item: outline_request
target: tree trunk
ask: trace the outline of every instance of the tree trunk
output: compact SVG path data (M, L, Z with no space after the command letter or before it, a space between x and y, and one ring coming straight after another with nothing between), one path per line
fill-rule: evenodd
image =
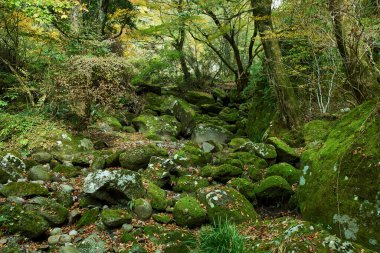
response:
M186 83L190 82L191 78L191 77L188 66L187 65L186 59L183 51L186 37L186 33L185 28L183 23L182 22L179 31L179 35L180 35L179 39L176 43L175 47L176 49L179 53L181 69L182 69L184 82ZM177 10L179 14L182 14L183 10L183 0L179 0Z
M268 67L270 81L273 85L276 92L281 111L286 125L290 128L298 128L299 125L298 120L298 105L294 89L287 75L282 63L282 57L278 40L275 37L273 33L273 26L271 18L271 12L272 0L251 0L253 10L253 14L255 18L255 25L260 35L266 59L266 63Z

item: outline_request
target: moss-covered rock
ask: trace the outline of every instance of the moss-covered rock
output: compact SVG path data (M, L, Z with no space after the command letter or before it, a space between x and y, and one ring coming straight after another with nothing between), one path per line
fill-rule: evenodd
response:
M222 104L218 102L217 103L209 104L205 104L201 105L201 109L202 113L204 113L215 116L219 114L223 108Z
M277 201L288 200L293 192L291 187L287 181L283 178L280 176L271 176L266 178L259 182L254 191L255 194L258 199L266 203L267 202Z
M67 178L71 178L78 177L81 173L81 168L79 167L67 165L62 164L58 164L57 166L52 169L53 172L58 173L62 175Z
M174 181L174 185L173 190L177 192L194 192L201 188L208 186L209 184L208 180L205 178L195 176L191 175L185 175L178 178Z
M282 162L294 163L295 162L298 160L299 160L299 156L295 151L295 150L288 145L288 144L276 137L270 137L269 139L268 137L268 142L273 145L276 149L277 155L277 161Z
M226 219L232 222L237 223L258 219L258 216L254 209L252 205L243 195L233 188L220 186L215 186L198 189L197 195L200 201L205 205L207 209L207 213L210 220L218 221L219 219L224 220Z
M69 213L67 209L62 205L53 200L46 198L41 197L37 197L30 200L30 201L25 207L26 210L34 211L41 216L46 220L53 226L58 226L63 224L67 219Z
M176 165L172 159L168 158L152 157L150 160L148 165L146 169L142 172L144 177L144 178L148 179L154 183L158 186L162 188L166 185L170 184L170 172L174 171Z
M47 181L51 180L52 176L48 168L49 167L41 166L43 165L39 165L32 167L28 172L28 178L33 181L41 180L43 181Z
M126 150L122 153L120 154L119 159L121 166L132 170L137 170L143 168L144 168L148 165L151 158L151 157L156 156L160 157L160 156L164 157L168 156L168 154L166 150L158 147L157 146L153 144L148 144L150 145L145 145L136 147L132 147Z
M247 152L234 152L236 153L232 153L227 157L230 159L236 159L240 160L243 164L244 165L253 166L259 169L263 169L267 167L268 166L267 162L263 159L259 157L254 154Z
M153 209L160 211L165 211L168 205L168 201L166 196L166 192L153 183L148 181L147 184L147 198L150 202L151 205Z
M178 136L181 131L181 125L174 116L165 115L161 116L155 116L147 114L143 114L132 120L132 122L136 129L140 132L145 133L148 138L156 140L171 140Z
M324 120L314 120L305 124L302 128L302 133L305 143L310 143L316 141L321 141L325 140L335 123L330 121Z
M101 219L104 225L108 227L109 228L115 228L120 227L124 224L126 223L130 223L132 220L132 216L128 211L121 209L103 209L101 213Z
M204 165L210 161L211 159L211 155L207 153L203 152L203 150L196 145L190 142L187 142L179 151L175 153L173 157L173 161L177 164L185 167L196 166L200 166Z
M145 196L145 190L142 183L142 179L140 174L136 172L128 170L115 170L113 171L106 170L102 171L99 171L88 174L84 181L83 189L84 193L90 194L91 196L104 201L115 204L118 203L125 203L129 200Z
M255 186L252 181L249 180L244 178L234 178L227 182L227 186L231 187L237 190L249 200L251 201L255 200L255 194L254 192Z
M146 220L150 218L152 214L153 210L151 204L146 200L142 198L137 199L133 200L133 211L137 216L138 218L142 220Z
M380 179L379 175L380 153L380 130L379 101L370 101L356 108L339 120L328 136L322 147L304 152L301 159L301 168L303 172L297 193L299 203L302 214L306 219L323 224L330 227L332 232L339 234L346 239L358 242L374 250L378 250L380 243L380 221L379 217L380 197Z
M106 166L106 158L102 156L95 156L91 163L90 168L93 170L103 170Z
M85 211L82 216L79 220L76 225L79 228L85 226L90 225L94 223L98 220L98 215L99 217L100 212L99 208L94 208Z
M26 166L24 162L21 159L14 155L10 153L6 153L4 154L0 154L0 183L4 183L3 184L8 182L8 180L15 181L18 179L23 177L23 173L25 172Z
M171 216L167 214L153 214L153 216L152 216L155 221L159 223L166 224L170 223L172 220Z
M174 218L177 224L181 226L196 227L202 225L207 219L207 214L198 201L193 197L185 197L178 200L175 205L174 208L173 215L174 213Z
M105 117L101 120L110 126L113 130L120 131L122 128L123 127L121 123L116 117L111 116L107 116Z
M210 94L205 92L197 91L187 91L185 95L185 98L189 103L200 106L204 104L211 104L215 102L214 97Z
M50 153L44 152L37 152L39 153L35 153L32 155L32 159L35 161L40 164L45 164L50 163L50 162L52 159L52 155Z
M195 110L191 107L191 105L186 102L182 100L177 100L174 105L173 109L173 113L177 120L181 122L182 128L182 133L185 135L190 135L192 130L195 126L195 123L197 118L197 114Z
M298 170L291 165L287 163L281 163L270 166L266 171L266 176L280 176L284 178L291 185L298 183L302 173L300 170Z
M247 142L247 143L241 146L237 149L235 150L249 152L256 154L259 157L267 160L271 160L276 158L277 157L277 153L275 148L274 146L270 144L260 143Z
M238 138L233 138L228 144L228 146L232 148L233 150L238 149L248 143L251 142L248 138L236 137Z
M192 140L199 144L201 144L204 142L212 141L216 143L223 144L227 143L232 137L232 133L228 130L220 125L216 125L209 123L201 123L196 125L192 132Z
M265 169L261 168L256 167L258 166L252 165L248 165L247 168L247 174L249 178L250 179L254 182L256 182L261 181L264 177L265 173Z
M41 196L45 196L49 193L47 189L41 185L36 183L26 182L10 182L0 189L0 193L5 196L7 197L12 196L22 197Z
M223 120L229 123L233 123L237 122L240 118L239 114L239 110L235 108L233 108L225 107L219 114L218 116Z
M0 216L4 218L7 221L3 223L2 228L6 230L11 233L19 233L29 238L37 238L43 235L49 229L49 225L47 221L35 212L33 211L24 211L20 205L13 205L7 204L0 206Z
M225 165L215 166L207 165L201 169L201 175L204 177L212 177L214 180L222 182L226 182L232 178L237 177L243 173L243 171L241 168L227 164L223 164Z

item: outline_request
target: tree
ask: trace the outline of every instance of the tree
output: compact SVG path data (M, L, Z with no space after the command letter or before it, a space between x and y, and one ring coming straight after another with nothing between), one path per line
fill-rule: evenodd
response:
M272 0L251 0L252 9L255 20L255 26L259 33L264 50L270 81L273 85L276 92L278 101L285 123L288 127L295 128L299 127L298 116L298 106L295 92L282 63L282 56L278 40L273 30L272 17Z

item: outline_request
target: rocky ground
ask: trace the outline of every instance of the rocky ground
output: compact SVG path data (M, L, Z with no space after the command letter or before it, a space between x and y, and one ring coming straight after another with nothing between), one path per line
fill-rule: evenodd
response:
M306 172L300 169L300 150L294 149L280 139L271 136L263 143L254 143L246 138L243 130L247 111L246 105L234 101L221 91L216 91L212 94L196 91L188 92L185 97L179 98L174 88L160 89L145 94L146 105L143 112L137 116L126 113L122 119L109 116L102 119L85 138L60 131L49 135L46 142L26 157L12 151L0 153L0 196L1 252L89 252L196 252L199 231L201 227L209 226L214 220L223 219L235 224L246 239L246 252L372 252L356 244L345 241L324 230L322 226L303 221L297 211L298 204L294 194L302 183Z

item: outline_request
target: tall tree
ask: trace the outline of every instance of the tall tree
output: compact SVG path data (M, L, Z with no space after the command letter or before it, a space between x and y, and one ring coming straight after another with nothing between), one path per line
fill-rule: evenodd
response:
M265 55L267 67L269 74L270 81L275 89L282 114L286 125L291 128L296 128L299 126L298 119L298 105L296 95L293 87L287 74L282 62L282 56L279 44L279 42L273 29L272 16L272 0L251 0L252 9L255 20L255 26L259 32Z

